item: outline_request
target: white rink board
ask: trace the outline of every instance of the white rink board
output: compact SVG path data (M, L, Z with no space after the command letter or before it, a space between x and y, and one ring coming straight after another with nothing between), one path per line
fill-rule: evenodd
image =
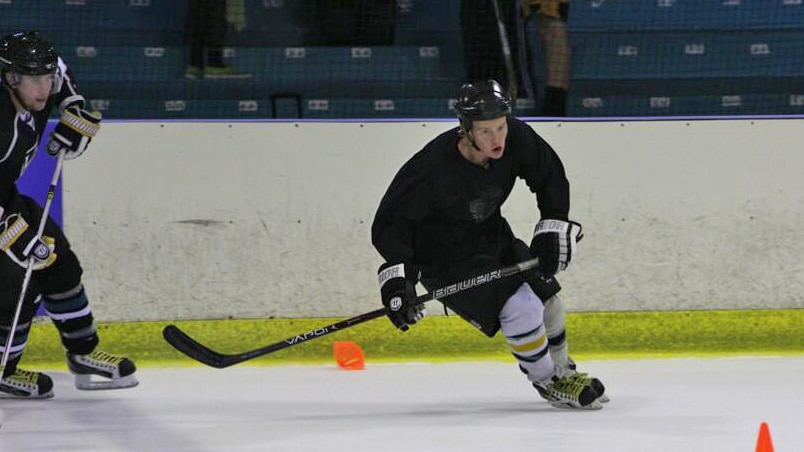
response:
M376 269L381 262L370 242L370 227L377 204L398 168L436 134L453 127L455 122L344 123L106 122L87 153L64 166L64 218L66 231L85 268L85 281L97 318L106 321L218 318L351 316L377 308ZM561 154L572 186L572 218L583 223L586 237L570 270L561 276L565 303L570 311L786 308L804 307L804 180L804 123L800 120L726 120L720 121L531 123ZM503 209L513 228L526 242L538 215L533 197L522 182Z

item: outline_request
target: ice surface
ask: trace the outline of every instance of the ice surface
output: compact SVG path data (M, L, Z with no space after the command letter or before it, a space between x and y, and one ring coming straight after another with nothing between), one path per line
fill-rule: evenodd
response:
M597 412L557 410L541 400L512 362L372 364L369 356L365 371L342 371L333 366L234 367L220 370L203 367L160 369L146 368L139 371L140 387L115 391L78 391L72 387L71 375L54 372L56 397L45 401L0 400L6 418L0 433L0 452L35 451L292 451L382 451L480 451L649 451L653 452L746 451L754 449L761 421L768 422L776 451L804 451L804 388L804 356L579 362L580 369L596 375L605 383L612 401Z

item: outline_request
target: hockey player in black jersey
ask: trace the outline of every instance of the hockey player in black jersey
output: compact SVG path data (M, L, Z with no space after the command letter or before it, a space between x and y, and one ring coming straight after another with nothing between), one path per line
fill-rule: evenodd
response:
M538 257L539 266L522 274L452 295L440 301L491 338L501 329L521 369L543 397L556 407L599 409L607 399L602 382L577 371L568 354L563 306L556 293L561 289L553 275L569 266L581 233L581 225L569 220L569 186L562 163L550 145L525 123L511 116L511 99L495 80L461 86L455 107L461 125L436 137L399 170L379 205L372 227L372 242L385 261L378 273L382 301L393 324L404 331L424 317L423 305L414 305L416 282L432 290L484 272ZM510 194L516 178L523 178L535 196L540 214L530 246L515 237L501 213L501 206Z
M53 220L48 217L42 238L37 235L43 209L36 201L19 193L16 183L35 156L51 110L57 109L60 119L48 141L47 150L52 155L63 153L65 161L82 155L100 125L100 115L85 111L85 98L78 93L70 71L49 43L36 32L21 32L4 36L0 42L0 251L0 353L6 354L7 363L0 380L0 392L17 397L44 398L53 396L51 378L44 374L20 369L18 365L26 345L31 324L40 302L58 330L70 371L76 376L75 385L80 389L106 389L136 386L135 366L129 359L104 352L97 348L99 340L89 303L82 284L82 268L63 232ZM34 258L33 271L11 346L5 347L16 310L26 268Z

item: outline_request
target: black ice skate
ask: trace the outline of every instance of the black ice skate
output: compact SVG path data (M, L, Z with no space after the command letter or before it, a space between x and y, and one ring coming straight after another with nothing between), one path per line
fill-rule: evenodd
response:
M549 380L533 384L541 396L547 400L553 406L559 408L563 408L593 410L598 410L603 407L597 399L600 395L592 386L589 381L585 381L568 376L563 378L554 377Z
M610 400L608 396L604 394L605 392L605 387L599 379L589 376L587 373L577 372L575 363L570 358L568 367L561 373L574 382L583 386L590 386L598 395L597 401L601 403L608 403ZM542 387L534 383L533 386L539 393L541 397L549 402L554 402L553 398L549 396L547 391ZM527 369L520 365L519 367L520 371L526 375L528 375Z
M609 397L604 394L605 390L605 387L600 380L594 377L589 376L588 373L580 372L577 371L577 365L571 357L568 357L568 368L572 373L571 377L581 380L588 379L592 386L600 395L597 400L602 403L607 403L610 401Z
M604 394L605 390L605 386L603 384L599 379L590 376L586 373L576 371L568 377L573 379L585 385L587 384L591 386L599 395L597 401L601 403L608 403L610 400L608 396Z
M52 380L48 375L38 372L25 370L16 368L14 373L5 377L0 380L0 392L18 398L41 399L53 397L53 384Z
M100 390L129 388L137 385L138 381L134 375L136 368L133 362L127 358L110 354L102 351L97 350L87 355L78 355L67 353L67 361L70 372L76 376L75 385L78 390ZM97 381L93 380L93 376L102 377L102 380Z

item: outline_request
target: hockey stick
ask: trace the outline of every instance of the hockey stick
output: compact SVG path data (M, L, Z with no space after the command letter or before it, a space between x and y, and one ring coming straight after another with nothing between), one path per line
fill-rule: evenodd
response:
M493 4L495 14L498 27L499 36L501 43L507 74L509 81L509 94L514 101L515 102L517 98L518 87L516 70L515 71L506 28L502 18L498 0L491 0Z
M31 255L27 266L15 312L0 362L0 378L6 367L16 329L18 325L20 315L24 300L32 275L35 259ZM45 205L43 209L42 216L37 232L37 237L41 239L46 224L53 199L55 195L55 191L62 168L64 159L65 151L63 150L59 152L56 165L48 191Z
M174 325L167 325L163 330L163 336L167 342L179 351L191 358L212 367L219 368L224 368L271 353L363 323L376 318L384 316L386 312L384 307L370 312L326 326L314 329L279 342L246 352L234 354L225 354L214 351L195 340ZM482 274L435 290L417 297L415 304L419 304L436 299L441 299L469 289L529 270L538 264L538 259L532 259L514 265Z

